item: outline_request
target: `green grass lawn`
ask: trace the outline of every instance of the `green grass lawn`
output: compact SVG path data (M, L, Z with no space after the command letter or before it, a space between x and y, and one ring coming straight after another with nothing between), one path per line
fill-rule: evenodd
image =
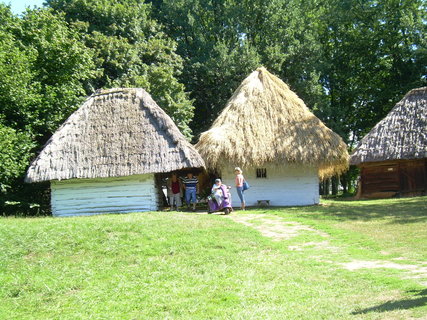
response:
M157 212L70 218L1 218L0 226L0 319L396 319L427 318L427 196L418 198L363 201L322 201L322 205L310 207L255 209L233 213L231 217L190 213Z

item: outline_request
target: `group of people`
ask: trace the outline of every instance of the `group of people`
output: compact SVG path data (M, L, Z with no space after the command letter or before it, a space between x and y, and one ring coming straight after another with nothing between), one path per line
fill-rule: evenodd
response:
M170 210L178 210L182 205L181 198L182 194L182 190L184 191L186 204L188 209L196 210L197 196L199 189L198 179L189 172L185 178L179 178L177 174L173 173L167 184L167 189L169 200ZM235 186L241 202L241 209L245 211L245 203L244 190L243 186L245 181L242 170L237 166L234 171L236 176L235 179ZM211 193L215 200L219 205L223 200L225 195L224 195L221 187L222 183L221 179L217 178L211 189Z
M182 193L182 189L184 189L185 195L185 199L188 209L190 209L190 205L192 205L192 210L195 211L196 209L197 198L198 188L198 181L197 177L194 177L192 173L188 173L186 177L180 180L174 172L171 177L168 181L167 189L171 211L175 209L178 210L182 206L181 199Z
M235 179L235 185L237 192L238 195L241 202L241 209L245 211L245 206L244 187L243 187L245 180L242 170L238 167L236 167L234 171L236 176ZM221 187L222 183L221 179L216 179L214 184L211 190L212 194L213 197L218 204L219 205L221 204L225 196L222 188Z

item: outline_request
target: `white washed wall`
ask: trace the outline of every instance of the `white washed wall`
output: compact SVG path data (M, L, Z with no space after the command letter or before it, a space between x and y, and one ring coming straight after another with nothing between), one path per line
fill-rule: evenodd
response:
M244 177L250 185L250 189L245 192L246 206L256 206L258 200L270 200L270 206L287 206L310 205L319 204L319 190L317 168L311 167L303 167L291 166L282 168L274 167L262 167L267 169L267 178L256 178L256 168L242 168ZM223 182L232 186L232 197L233 207L239 207L240 203L235 186L235 175L233 171L234 166L229 166L221 170Z
M157 210L158 206L158 194L155 185L153 173L144 175L137 175L125 177L93 179L77 179L58 181L51 181L51 202L52 212L54 216L65 216L92 215L104 213L116 213Z

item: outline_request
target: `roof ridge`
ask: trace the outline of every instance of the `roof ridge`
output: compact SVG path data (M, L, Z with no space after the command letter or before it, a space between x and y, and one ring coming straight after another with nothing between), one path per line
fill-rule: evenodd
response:
M406 94L404 97L411 96L409 95L422 94L427 94L427 86L423 86L425 87L421 87L412 89L408 92Z

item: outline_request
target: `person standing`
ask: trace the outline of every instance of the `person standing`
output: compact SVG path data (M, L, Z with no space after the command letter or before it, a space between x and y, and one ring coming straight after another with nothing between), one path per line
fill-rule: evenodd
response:
M244 210L245 210L245 200L243 187L244 179L245 181L242 170L238 167L234 167L236 168L234 170L236 175L235 180L235 184L237 191L237 193L240 199L241 203L241 209Z
M172 211L175 207L177 212L182 205L181 200L181 183L177 177L178 176L174 173L173 173L167 184L168 190L167 188L169 198L170 210Z
M196 196L198 189L198 181L197 177L193 177L193 173L188 173L186 178L183 179L183 184L185 191L185 199L187 204L187 208L190 209L190 205L192 204L192 208L194 212L196 207L197 200Z

